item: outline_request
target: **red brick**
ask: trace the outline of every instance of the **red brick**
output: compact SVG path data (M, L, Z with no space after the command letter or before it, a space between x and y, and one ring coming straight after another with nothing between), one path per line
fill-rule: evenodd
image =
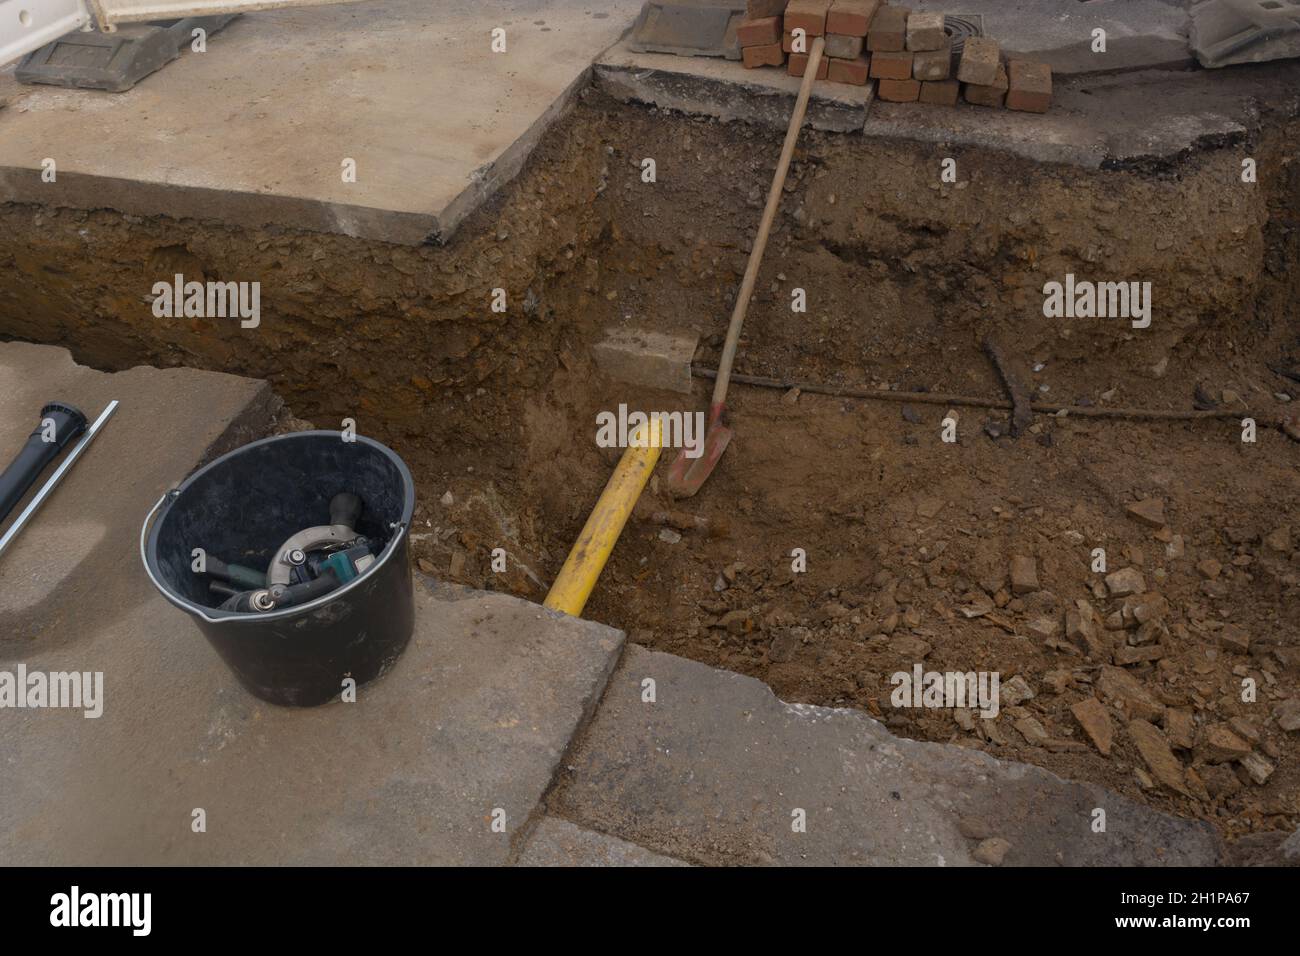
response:
M960 83L955 80L950 79L946 80L922 82L919 98L920 102L939 105L952 106L956 104L960 89Z
M965 83L980 85L990 85L994 83L1000 60L1000 49L997 40L985 37L967 37L964 42L958 69L957 79Z
M809 58L808 54L801 54L791 53L788 58L787 67L789 75L800 77L804 75L807 63ZM826 79L828 75L829 59L823 56L816 75L816 79Z
M880 4L880 0L833 0L827 19L827 32L849 36L866 37L871 22Z
M872 55L870 66L870 77L880 79L911 80L913 72L913 54L904 52L880 52Z
M825 33L827 16L829 11L831 0L789 0L784 16L784 28L786 32L792 32L797 28L804 29L808 37L819 36Z
M737 29L737 38L742 48L753 46L763 46L780 43L782 35L780 17L769 17L761 19L741 21Z
M842 59L855 60L863 51L863 38L830 33L825 36L825 51L827 56Z
M852 60L844 59L832 59L829 64L828 79L832 82L861 86L867 84L869 73L869 59L864 55Z
M1008 78L1005 68L999 63L994 83L988 85L964 83L964 95L967 102L976 105L994 108L1001 108L1004 104L1009 84Z
M915 79L926 81L939 81L949 79L951 71L951 48L947 46L939 50L918 52L913 54L913 75Z
M913 79L880 79L877 88L877 98L889 102L913 102L918 100L922 83Z
M760 19L773 16L782 17L789 0L747 0L746 7L746 19Z
M784 33L782 39L782 48L785 53L793 53L793 35L789 33Z
M867 37L867 49L872 52L896 52L906 50L906 24L910 12L908 8L896 6L881 6L872 21Z
M742 48L742 57L744 68L751 69L764 66L779 66L785 63L785 54L778 42L759 46L751 46Z
M1006 99L1007 109L1042 113L1046 112L1050 106L1052 94L1052 74L1049 65L1027 61L1012 60L1009 65L1009 87Z

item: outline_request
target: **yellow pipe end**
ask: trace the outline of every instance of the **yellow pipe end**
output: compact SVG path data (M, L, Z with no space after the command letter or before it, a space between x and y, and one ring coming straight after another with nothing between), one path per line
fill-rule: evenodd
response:
M580 615L630 515L662 452L662 423L653 416L649 423L634 434L590 515L544 602L545 607L575 616ZM645 440L647 428L650 440Z

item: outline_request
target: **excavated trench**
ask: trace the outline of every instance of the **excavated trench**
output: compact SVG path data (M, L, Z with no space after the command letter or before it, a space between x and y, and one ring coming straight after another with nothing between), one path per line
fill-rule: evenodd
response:
M957 441L942 441L944 407L733 385L735 442L699 497L671 503L655 477L585 613L628 631L633 641L760 677L786 700L865 708L908 737L958 742L1108 786L1175 813L1212 819L1229 838L1300 825L1300 751L1290 727L1300 666L1300 446L1267 424L1287 414L1300 385L1269 369L1300 369L1297 121L1283 117L1255 139L1207 147L1159 170L1096 171L1039 165L1002 154L810 133L801 140L740 349L737 371L789 381L1002 398L1004 387L981 344L997 332L1029 369L1038 400L1069 405L1174 409L1228 403L1261 419L1257 442L1243 444L1238 420L1190 422L1041 416L1017 439L1005 435L1006 412L957 406ZM420 485L414 548L426 573L540 601L619 453L595 446L595 415L624 403L646 410L703 409L709 382L690 396L633 389L600 376L589 349L611 325L699 333L698 365L713 368L780 141L771 131L620 106L593 91L546 137L521 177L442 248L399 247L332 236L24 206L0 206L0 335L68 347L79 362L112 371L138 364L197 367L268 379L296 418L329 428L348 417L404 455ZM926 670L991 671L1021 679L997 720L891 706L891 675L922 663ZM176 273L207 280L261 282L261 326L243 330L235 320L156 319L148 293ZM1045 318L1042 286L1069 273L1082 280L1151 282L1152 325L1140 331L1124 318ZM1134 628L1091 567L1093 548L1105 548L1109 569L1139 568L1158 613L1155 627ZM1096 692L1107 702L1116 742L1102 755L1072 709ZM1125 727L1142 713L1161 729L1178 769L1155 768ZM1160 528L1133 521L1126 506L1153 497L1164 505ZM1038 585L1013 588L1008 566L1013 555L1033 559ZM1096 614L1093 645L1076 633L1081 600ZM1259 183L1240 182L1241 158L1257 159ZM499 546L511 555L505 574L492 572L489 554ZM957 183L940 182L942 155L957 159ZM657 182L642 181L642 158L656 158ZM506 289L507 311L492 312L493 289ZM791 311L793 290L805 290L807 312ZM793 550L807 554L807 572L792 571ZM1244 680L1259 686L1257 701L1241 700ZM1252 755L1229 754L1227 732Z

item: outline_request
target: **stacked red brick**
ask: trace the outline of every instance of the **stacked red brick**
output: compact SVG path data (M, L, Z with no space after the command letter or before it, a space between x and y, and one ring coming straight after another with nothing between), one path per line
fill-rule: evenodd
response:
M805 72L813 39L826 34L826 24L832 0L789 0L784 15L785 44L790 51L786 69L790 75L802 77ZM817 79L826 79L828 75L829 61L824 55L817 70Z
M880 6L880 0L833 0L826 18L825 51L828 66L827 78L833 82L862 86L868 82L870 61L865 51L866 39L872 21Z
M1003 64L997 40L980 37L965 40L958 74L966 101L975 105L1042 113L1047 111L1051 100L1051 69L1045 64L1016 60Z
M883 4L881 0L748 0L746 18L738 30L745 67L786 64L790 75L804 75L812 37L825 37L825 52L817 78L864 86L870 77L878 80L877 95L884 101L954 105L962 91L968 103L984 106L1045 113L1051 102L1051 69L1043 64L1014 59L1004 65L997 40L981 37L966 38L954 77L952 42L945 29L942 12L915 12L906 7Z
M785 51L782 47L782 19L788 0L747 0L746 17L737 28L737 36L741 49L743 65L750 69L764 66L782 66L785 62Z

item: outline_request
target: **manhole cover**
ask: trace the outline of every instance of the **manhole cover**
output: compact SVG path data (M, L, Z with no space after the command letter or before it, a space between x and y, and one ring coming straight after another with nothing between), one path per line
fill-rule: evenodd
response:
M966 14L962 15L945 15L945 33L952 39L952 50L954 57L959 56L967 37L979 37L984 35L983 16L979 14Z

